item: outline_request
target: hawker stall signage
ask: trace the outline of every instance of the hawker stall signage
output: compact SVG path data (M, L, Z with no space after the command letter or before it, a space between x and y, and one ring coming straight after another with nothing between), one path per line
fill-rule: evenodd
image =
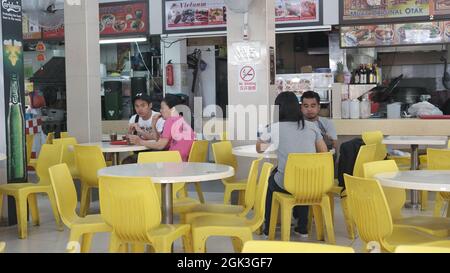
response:
M198 32L213 31L225 31L227 23L227 9L224 0L166 0L163 6L164 22L164 33ZM276 0L274 10L277 29L291 27L310 26L322 24L322 11L323 5L321 0Z

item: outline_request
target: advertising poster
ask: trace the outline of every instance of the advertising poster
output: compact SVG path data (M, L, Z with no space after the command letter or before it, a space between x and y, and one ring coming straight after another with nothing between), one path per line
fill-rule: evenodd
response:
M450 14L450 0L432 0L431 9L432 7L432 14L438 16L447 16L447 18Z
M341 27L341 47L363 47L386 46L391 46L419 44L438 44L450 42L450 21L436 21L432 22L410 23L374 25L350 26Z
M165 33L189 32L206 31L225 31L227 23L227 9L224 0L166 0L163 7L164 21L164 29ZM318 0L277 0L274 9L277 28L301 26L302 25L314 25L321 24L322 18L322 1Z
M149 31L149 15L147 2L143 1L132 2L134 3L125 2L101 4L99 8L100 17L99 27L101 36L111 36L135 34L147 34Z
M60 24L59 26L55 26L54 28L44 28L43 31L43 39L46 40L64 40L64 24Z

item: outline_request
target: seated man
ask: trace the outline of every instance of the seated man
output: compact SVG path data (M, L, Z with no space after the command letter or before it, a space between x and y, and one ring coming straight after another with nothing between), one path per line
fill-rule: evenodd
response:
M320 96L316 92L308 91L303 93L301 100L302 104L301 106L302 112L306 120L315 123L321 132L321 133L329 151L333 149L336 150L337 144L337 135L335 127L332 121L326 118L320 117L319 114L321 108L320 105Z
M158 140L161 133L162 133L164 126L164 120L160 118L160 114L152 110L152 101L150 96L146 94L140 93L136 95L133 101L134 106L137 114L131 117L129 122L128 135L135 135L144 140ZM137 162L137 153L133 154L135 155L130 156L123 160L122 164L131 164Z

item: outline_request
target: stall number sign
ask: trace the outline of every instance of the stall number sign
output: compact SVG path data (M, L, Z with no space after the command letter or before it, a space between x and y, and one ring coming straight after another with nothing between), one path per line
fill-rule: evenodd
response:
M239 92L257 92L257 82L256 71L254 67L252 66L245 66L240 69L239 76Z

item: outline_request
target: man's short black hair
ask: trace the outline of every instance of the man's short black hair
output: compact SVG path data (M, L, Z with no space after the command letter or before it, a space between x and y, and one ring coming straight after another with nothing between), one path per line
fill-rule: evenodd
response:
M304 92L301 98L301 102L303 103L304 99L316 99L317 103L320 104L321 99L318 93L317 93L313 91L307 91L305 92Z
M141 100L147 102L148 104L152 104L152 99L148 94L144 93L138 93L133 99L133 105L134 105L136 100Z

